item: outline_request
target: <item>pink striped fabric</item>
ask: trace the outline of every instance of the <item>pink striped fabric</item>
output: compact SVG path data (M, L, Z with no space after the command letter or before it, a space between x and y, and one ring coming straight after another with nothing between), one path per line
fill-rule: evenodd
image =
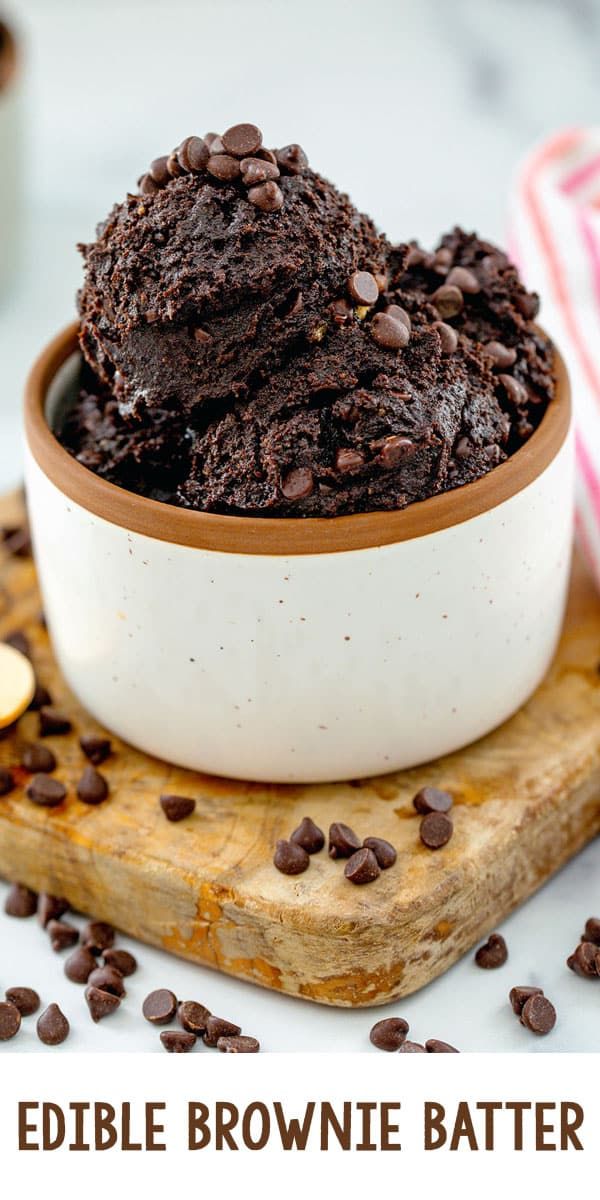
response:
M600 128L579 128L563 130L537 147L520 163L511 198L511 225L509 245L527 286L538 291L542 298L541 322L563 351L571 378L575 407L578 480L576 531L600 587Z

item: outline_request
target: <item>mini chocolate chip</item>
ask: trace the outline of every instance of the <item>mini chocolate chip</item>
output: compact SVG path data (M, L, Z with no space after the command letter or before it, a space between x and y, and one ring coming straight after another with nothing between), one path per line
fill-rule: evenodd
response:
M446 285L458 287L462 293L473 294L477 294L481 289L481 285L475 274L470 270L464 267L458 266L454 266L449 272L446 278Z
M183 141L178 148L177 153L177 158L180 165L185 172L200 172L205 168L209 157L209 149L202 138L195 136L190 136Z
M509 993L509 998L513 1011L517 1016L521 1015L524 1005L529 998L536 995L544 995L541 988L529 986L514 986Z
M121 1001L119 997L110 992L104 991L94 986L87 986L85 993L85 998L93 1021L96 1023L115 1012L120 1005Z
M137 969L137 961L131 952L121 949L108 947L104 949L102 955L104 964L112 966L118 970L122 976L127 977L133 975Z
M86 983L92 971L96 969L97 964L94 956L87 946L79 946L66 960L64 966L65 975L73 982L82 984Z
M348 473L363 467L365 463L364 455L360 451L347 447L342 447L337 450L335 458L335 468L340 474Z
M94 766L98 766L108 758L112 750L112 744L108 737L92 734L81 735L80 744L81 750Z
M21 1013L15 1004L5 1001L0 1001L0 1041L6 1041L13 1038L19 1031L21 1024Z
M241 1027L222 1018L211 1015L208 1019L206 1025L206 1030L203 1036L203 1041L207 1046L216 1047L220 1038L238 1036L241 1032Z
M453 285L442 284L429 298L442 318L446 319L457 315L462 309L464 302L462 293L459 288Z
M171 177L168 168L168 156L160 156L152 161L149 168L149 174L152 179L159 187L163 187L169 182Z
M362 847L349 858L345 866L344 875L352 884L361 885L374 881L380 874L380 868L375 855L372 850L367 847Z
M509 402L518 408L524 407L528 399L528 392L524 385L509 375L503 374L499 374L497 378L502 385L506 396Z
M429 849L436 850L447 844L453 834L453 823L445 813L433 812L424 816L420 824L420 837L423 844Z
M308 168L308 159L302 148L297 144L290 144L275 151L277 161L281 169L285 172L292 175L302 174Z
M108 965L97 967L90 973L87 983L90 987L94 987L102 991L110 993L119 997L123 997L126 993L122 975L115 967Z
M387 306L385 310L385 314L393 318L403 324L410 334L412 327L411 318L405 309L396 304L392 303Z
M48 747L37 743L32 743L24 746L21 757L21 766L25 771L33 773L49 773L55 770L57 763L56 757Z
M592 978L597 979L600 974L600 951L598 947L595 943L588 941L583 941L576 948L574 952L567 960L567 966L578 975L585 978Z
M175 1017L177 1010L177 999L174 993L168 989L161 988L153 991L144 999L142 1010L145 1019L154 1024L167 1024Z
M308 868L310 860L307 852L302 846L284 839L278 839L273 859L274 866L282 873L289 875L297 875L302 873Z
M206 165L207 172L221 181L229 182L237 178L240 173L240 167L238 159L232 157L224 154L211 154Z
M277 180L280 176L280 172L277 165L262 159L254 158L244 158L240 164L240 169L243 182L245 186L250 187L271 180Z
M31 541L29 527L25 524L21 526L2 527L0 530L0 540L9 554L16 557L29 557L31 553Z
M378 837L366 837L363 842L363 846L371 850L374 854L378 864L382 870L388 869L394 865L397 858L397 854L396 850L392 844L386 840Z
M90 765L85 768L77 785L77 794L79 799L84 803L88 805L95 806L100 804L108 797L109 791L109 786L104 776L96 770L94 766Z
M294 468L282 479L281 486L281 490L284 497L289 500L294 501L308 497L312 494L314 487L314 481L312 473L308 468L303 467Z
M383 348L397 350L405 348L410 340L410 335L406 325L387 313L377 313L374 317L370 327L373 338L377 344Z
M76 944L79 939L79 934L77 929L68 923L52 918L46 923L46 929L50 938L51 946L54 951L59 952Z
M446 813L452 808L453 802L453 798L451 794L446 791L432 787L426 786L419 791L413 799L413 805L417 812L424 815L434 812L442 813Z
M475 961L478 966L484 969L495 969L505 964L508 958L508 952L505 940L500 934L492 933L489 937L486 943L479 947L475 955Z
M409 438L398 435L393 435L384 439L379 452L379 460L384 469L392 469L398 466L408 453L414 448L414 444Z
M425 1048L428 1053L459 1053L458 1050L447 1042L435 1038L426 1040Z
M455 329L444 322L438 321L433 324L433 328L437 331L439 337L440 337L442 353L445 356L449 356L455 353L458 345L458 335Z
M27 796L38 806L51 808L60 805L64 800L67 793L64 784L46 774L39 773L33 776L26 789Z
M29 640L23 631L17 630L6 636L3 640L5 644L10 646L29 659L31 656L31 646Z
M379 290L377 282L372 273L365 271L356 271L349 278L347 284L348 291L352 299L359 305L370 306L376 303L379 295Z
M169 1053L186 1053L192 1050L196 1042L196 1036L191 1032L172 1030L170 1031L162 1031L160 1034L160 1040L165 1050Z
M284 200L283 194L277 183L273 179L266 182L252 187L248 191L248 200L257 208L261 211L268 213L274 212L278 210L283 206Z
M46 893L40 893L37 904L37 911L38 919L43 928L46 928L50 920L57 920L65 914L69 909L69 904L67 900L61 897L56 897Z
M39 712L39 732L42 737L65 734L71 731L72 727L71 721L65 716L54 708L47 706L43 706Z
M493 359L493 368L499 370L505 370L515 364L517 357L517 353L515 349L507 347L502 343L494 340L484 344L484 350Z
M426 1053L425 1046L419 1043L411 1041L405 1041L398 1047L398 1053Z
M14 883L11 887L6 898L5 903L4 910L7 915L19 918L26 918L31 916L36 912L37 906L37 897L36 893L20 883Z
M249 1036L237 1035L219 1037L217 1044L217 1048L220 1052L229 1053L257 1053L260 1049L260 1045L257 1039Z
M177 1010L177 1018L183 1029L197 1036L202 1036L206 1031L208 1019L211 1015L209 1010L204 1006L194 1001L179 1002Z
M343 858L350 858L354 853L362 848L362 843L356 834L350 827L343 823L339 822L335 822L330 825L329 832L329 842L328 851L329 855L332 859Z
M160 805L167 819L171 822L178 822L192 814L196 806L196 802L193 798L170 794L164 794L160 796Z
M81 937L82 944L94 954L98 955L103 953L114 944L115 936L115 930L109 923L101 921L89 921L83 929Z
M375 1023L370 1032L370 1040L378 1049L389 1052L397 1051L406 1039L409 1028L408 1022L401 1018L383 1018Z
M222 142L226 152L240 158L244 158L253 154L259 149L262 143L262 133L256 125L246 123L232 126L222 135Z
M36 1026L37 1035L40 1041L47 1045L58 1045L64 1042L70 1033L70 1026L68 1021L57 1004L52 1002L38 1018Z
M520 1018L522 1023L532 1032L539 1035L546 1035L554 1028L556 1021L556 1010L550 1001L542 994L534 994L527 999L523 1007Z
M33 989L26 987L13 987L7 989L5 995L6 1001L14 1005L18 1010L23 1018L29 1016L38 1011L40 1004L40 998L37 992Z
M213 340L212 335L207 331L199 326L194 329L193 334L194 340L201 345L209 345Z
M290 837L290 842L294 843L300 846L310 855L319 852L323 847L325 843L325 834L314 822L310 817L304 817L300 824L293 832Z
M158 186L149 174L145 174L140 179L138 184L139 190L142 195L152 195L156 193L160 190Z
M583 939L581 940L593 942L595 945L600 947L600 919L595 917L591 917L586 921Z
M35 691L32 699L29 705L29 711L38 711L43 707L47 707L52 705L52 698L50 693L46 687L37 681L36 682Z
M6 768L0 767L0 797L8 794L14 789L15 785L13 776L10 770Z
M540 305L539 296L535 293L528 293L524 291L516 296L515 302L517 307L523 316L527 319L533 320L538 315Z

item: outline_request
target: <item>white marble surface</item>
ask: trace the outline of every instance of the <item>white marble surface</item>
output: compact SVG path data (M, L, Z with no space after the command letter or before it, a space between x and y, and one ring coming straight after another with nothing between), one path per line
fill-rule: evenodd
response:
M80 269L74 243L91 237L95 224L133 183L149 160L191 133L245 119L256 120L271 144L300 140L312 162L349 191L392 237L418 236L429 242L455 221L502 240L507 189L515 159L534 140L559 125L596 120L600 101L600 3L596 0L452 0L310 0L282 5L268 0L108 0L23 0L12 5L27 40L26 99L27 103L25 253L17 286L0 303L0 490L20 480L20 393L28 366L42 342L72 317ZM440 1035L466 1050L600 1050L597 989L569 973L563 964L589 914L600 911L600 845L592 846L505 924L512 957L500 972L484 973L465 960L427 990L392 1008L409 1017L415 1039ZM138 1018L145 991L162 984L198 998L259 1036L267 1050L367 1050L372 1013L328 1010L269 994L140 947L141 974L131 981L129 1001L112 1021L92 1028L80 992L62 976L60 960L45 947L36 923L0 918L0 985L34 984L46 1000L60 1000L73 1023L74 1035L64 1049L149 1049L158 1035ZM512 983L541 982L557 1004L560 1022L550 1038L536 1041L512 1016L505 998ZM39 1049L29 1020L15 1048Z

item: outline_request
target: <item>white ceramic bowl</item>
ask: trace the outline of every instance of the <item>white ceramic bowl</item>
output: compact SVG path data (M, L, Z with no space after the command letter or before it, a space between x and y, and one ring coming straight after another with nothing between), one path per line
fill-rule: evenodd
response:
M486 733L514 712L539 684L551 660L563 619L572 534L572 459L569 386L562 361L557 357L558 394L532 438L508 461L477 482L399 511L319 520L234 518L189 512L135 496L104 481L77 463L57 442L50 429L77 368L75 327L62 333L43 353L30 376L26 405L28 501L45 610L57 658L70 686L97 721L135 746L179 765L230 777L278 782L324 781L392 771L453 751Z

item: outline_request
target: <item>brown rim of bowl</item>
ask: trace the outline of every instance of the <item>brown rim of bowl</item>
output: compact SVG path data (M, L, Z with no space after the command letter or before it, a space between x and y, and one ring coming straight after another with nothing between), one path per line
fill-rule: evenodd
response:
M17 44L12 30L4 21L0 19L0 96L13 82L17 72L19 57Z
M162 541L208 550L242 554L290 556L350 551L414 539L463 523L497 506L533 482L554 459L567 436L570 423L571 407L568 376L561 355L555 350L556 395L531 438L510 458L474 482L411 505L404 509L326 518L275 518L220 515L185 509L143 497L108 482L78 462L58 441L47 424L44 408L47 391L61 365L78 349L76 322L57 335L36 360L27 381L25 396L25 429L29 447L40 469L64 495L85 509L118 526Z

